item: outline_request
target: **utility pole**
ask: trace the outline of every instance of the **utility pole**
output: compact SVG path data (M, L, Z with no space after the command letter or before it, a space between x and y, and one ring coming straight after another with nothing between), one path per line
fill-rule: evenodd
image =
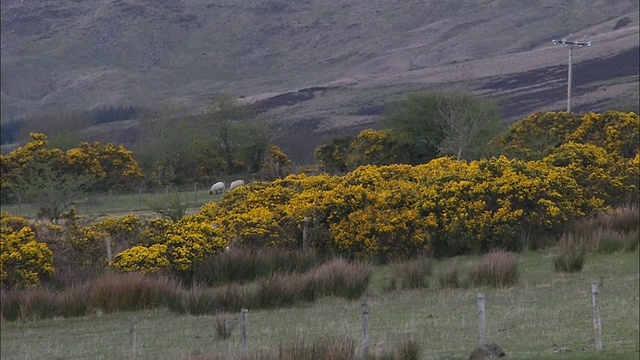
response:
M580 48L584 46L590 47L593 43L591 42L570 41L566 39L558 40L553 39L552 42L554 44L561 44L564 46L569 48L568 73L567 98L567 112L571 112L571 107L572 85L572 68L573 48L576 47Z

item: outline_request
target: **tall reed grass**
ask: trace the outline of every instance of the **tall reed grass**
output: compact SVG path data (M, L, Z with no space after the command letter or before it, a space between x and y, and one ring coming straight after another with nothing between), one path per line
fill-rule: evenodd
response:
M614 209L610 211L599 213L594 216L577 220L571 223L567 228L565 235L572 237L572 241L580 243L584 246L586 251L603 253L607 254L621 251L630 252L636 251L640 245L640 212L638 206L628 206ZM567 246L561 242L560 247L562 248Z
M325 258L319 255L313 250L298 250L292 251L274 248L258 249L250 249L242 248L232 250L226 253L218 253L211 256L197 265L195 273L194 280L209 286L217 286L225 284L249 282L271 277L275 273L304 273L324 262Z
M425 257L419 257L411 260L395 261L391 261L391 275L388 284L385 286L386 290L405 289L414 289L427 288L429 283L428 280L433 270L433 263L432 259Z
M62 290L58 290L44 286L21 290L2 290L1 295L0 311L5 319L9 321L17 320L40 319L59 317L74 317L83 316L96 310L105 313L117 311L130 311L167 306L167 298L175 298L180 291L179 283L166 276L148 276L137 274L108 274L85 283L68 287Z
M366 263L353 263L339 258L323 264L303 274L274 274L267 279L263 279L254 284L241 285L237 284L226 285L210 288L203 284L195 284L188 290L183 291L181 296L171 298L167 303L170 310L180 313L188 313L193 315L206 314L213 314L223 311L238 311L243 308L262 309L289 306L302 302L311 302L322 296L337 296L350 300L359 299L367 289L371 274L371 267Z
M470 268L470 273L469 278L471 285L476 286L505 287L513 286L517 281L519 275L517 267L517 259L513 254L499 250L493 250L486 254L481 261Z
M582 271L586 261L587 250L587 246L578 239L571 233L562 235L562 236L557 249L558 253L553 258L553 267L556 272L576 273Z

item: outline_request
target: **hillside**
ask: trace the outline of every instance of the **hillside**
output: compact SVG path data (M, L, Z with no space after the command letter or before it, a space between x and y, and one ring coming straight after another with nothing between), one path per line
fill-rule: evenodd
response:
M384 103L411 90L434 88L446 83L464 82L479 94L500 99L506 118L513 119L534 111L559 110L565 107L567 50L551 43L550 39L585 35L595 46L574 50L574 111L600 110L610 107L638 108L638 1L518 0L394 1L305 0L296 2L245 0L108 0L7 0L2 2L1 43L1 110L3 122L65 108L86 109L114 105L157 106L163 103L177 103L197 111L207 105L217 92L229 92L249 102L263 101L264 117L271 120L285 137L315 134L312 142L304 141L298 145L309 148L324 137L370 126L380 115ZM286 142L289 151L309 151L297 148L295 142Z

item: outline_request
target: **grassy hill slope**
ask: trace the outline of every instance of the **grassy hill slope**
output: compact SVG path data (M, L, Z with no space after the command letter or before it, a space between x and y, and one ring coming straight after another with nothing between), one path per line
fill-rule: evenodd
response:
M295 131L322 133L360 128L376 119L383 103L410 90L430 89L444 83L464 82L480 94L503 99L507 117L514 118L535 110L561 109L565 104L567 51L549 41L571 35L580 40L584 34L595 46L574 51L576 89L575 110L588 110L619 105L638 107L638 5L637 1L518 0L397 1L381 0L362 1L332 0L326 1L190 0L50 0L7 0L2 3L1 47L2 61L1 72L2 122L63 108L86 109L114 105L156 105L170 100L194 109L205 107L217 92L228 92L252 101L295 95L298 89L315 89L307 100L266 106L265 117ZM592 66L581 72L581 64L591 62ZM586 76L596 74L590 82Z

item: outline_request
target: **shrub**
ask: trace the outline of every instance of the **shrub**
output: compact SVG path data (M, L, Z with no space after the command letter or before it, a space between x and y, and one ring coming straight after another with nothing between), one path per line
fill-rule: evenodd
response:
M0 261L2 268L0 274L0 286L4 288L21 288L39 285L42 279L50 275L54 272L53 263L53 254L46 244L37 241L36 234L30 226L25 226L15 229L23 218L14 218L4 211L0 216L1 220L0 231Z
M564 272L573 273L580 272L585 264L587 251L585 245L576 240L572 234L564 234L559 244L558 249L559 253L553 258L554 271L559 272Z
M613 30L616 30L625 26L631 23L631 19L628 17L622 17L624 18L620 18L616 23L613 28Z
M479 286L506 287L514 285L518 278L517 261L516 257L512 254L499 250L494 250L485 255L480 262L471 267L470 272L470 281L472 285Z
M157 273L165 271L169 269L170 263L167 257L167 246L163 244L155 244L148 247L137 245L117 254L111 266L123 272Z

